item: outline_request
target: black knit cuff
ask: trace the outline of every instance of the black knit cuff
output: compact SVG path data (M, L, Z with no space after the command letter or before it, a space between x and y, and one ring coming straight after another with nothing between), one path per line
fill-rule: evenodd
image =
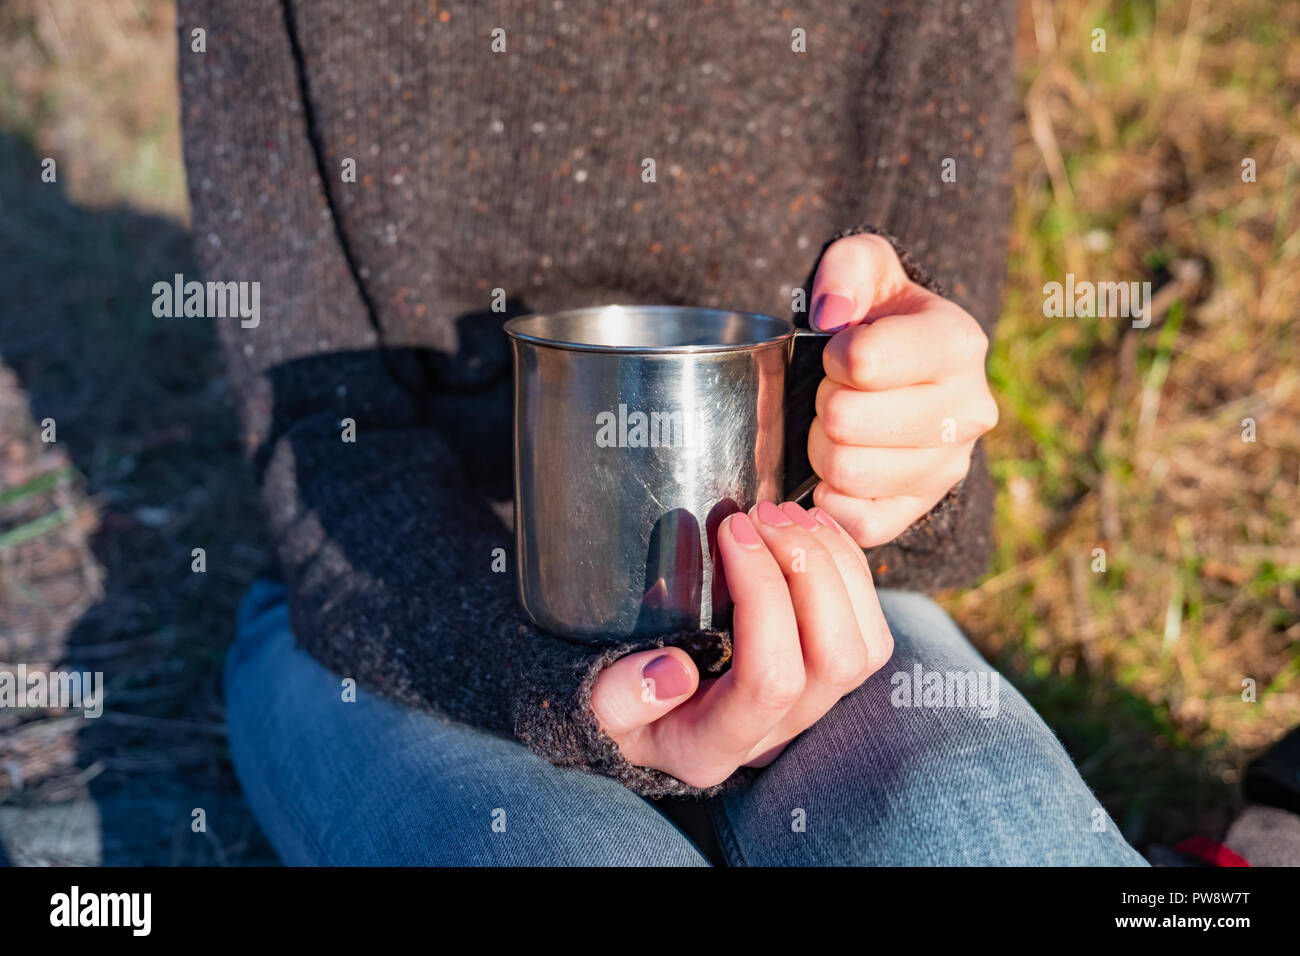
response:
M602 669L628 654L671 645L685 650L696 664L702 679L715 678L727 670L733 649L730 634L716 631L679 632L652 639L602 647L573 644L521 624L521 645L533 641L549 641L563 649L540 656L547 662L542 669L520 675L515 697L515 737L556 766L577 768L614 779L640 795L654 799L671 796L707 797L750 783L758 771L742 768L722 783L708 788L693 787L666 773L629 763L613 740L600 729L591 710L592 689Z

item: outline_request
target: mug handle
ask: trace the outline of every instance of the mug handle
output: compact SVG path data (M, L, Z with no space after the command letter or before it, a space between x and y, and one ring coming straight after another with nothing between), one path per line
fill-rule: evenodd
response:
M822 353L833 333L796 327L789 343L785 395L785 464L784 495L786 499L798 503L809 497L821 479L814 472L807 456L808 431L815 414L815 401L817 389L823 377Z

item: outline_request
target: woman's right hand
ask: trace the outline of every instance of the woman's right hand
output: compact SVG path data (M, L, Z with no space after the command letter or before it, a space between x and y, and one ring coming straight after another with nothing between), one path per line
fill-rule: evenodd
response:
M859 686L889 659L894 645L874 588L865 555L844 530L820 508L808 513L797 504L762 502L748 514L732 514L720 525L716 541L733 603L733 658L728 673L702 684L691 658L680 648L664 648L627 655L603 670L594 686L591 707L599 723L631 764L658 769L694 787L705 788L722 782L741 766L762 767L772 762L792 739L820 719L839 699Z

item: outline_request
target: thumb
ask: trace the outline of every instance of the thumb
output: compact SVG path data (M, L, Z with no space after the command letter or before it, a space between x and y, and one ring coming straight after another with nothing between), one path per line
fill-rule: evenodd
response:
M828 246L818 265L811 294L812 312L810 318L811 328L833 333L889 312L890 301L911 283L889 241L877 235L862 234L841 238Z
M592 710L603 731L610 736L616 738L653 722L689 698L698 687L699 679L698 671L688 655L679 648L667 647L631 654L616 661L601 672L593 689L591 701Z

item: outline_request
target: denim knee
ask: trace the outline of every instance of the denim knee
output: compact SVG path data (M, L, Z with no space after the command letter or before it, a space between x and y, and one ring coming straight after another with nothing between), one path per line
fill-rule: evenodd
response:
M1141 863L1081 778L1058 740L1021 695L981 658L949 617L924 595L882 590L881 601L895 641L895 654L884 667L796 740L747 792L724 799L721 822L733 848L749 862L880 865L1121 864Z

